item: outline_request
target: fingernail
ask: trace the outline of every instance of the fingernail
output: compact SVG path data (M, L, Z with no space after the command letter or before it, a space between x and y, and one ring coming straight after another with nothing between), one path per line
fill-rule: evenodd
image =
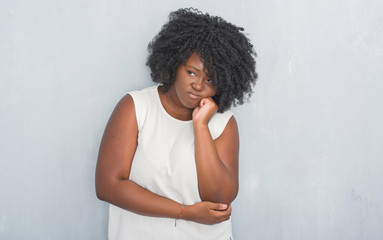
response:
M227 207L227 205L226 204L222 204L222 207L226 209Z

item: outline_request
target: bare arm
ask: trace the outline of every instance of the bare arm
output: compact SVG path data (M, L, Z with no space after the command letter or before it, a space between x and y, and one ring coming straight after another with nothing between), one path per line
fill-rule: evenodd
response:
M118 104L113 112L107 125L101 142L96 170L96 191L98 198L105 201L122 208L142 215L161 217L178 218L181 211L181 204L167 198L157 195L129 180L131 165L137 145L138 130L133 99L127 94ZM216 211L226 209L226 207L221 204L209 202L203 202L188 206L185 206L183 213L183 219L209 224L217 223L226 220L230 217L231 209L224 211Z
M229 204L235 199L238 191L238 161L239 145L238 128L234 116L231 117L222 134L215 140L213 140L208 127L208 121L218 108L212 99L203 99L193 115L193 121L195 140L195 154L198 178L198 184L200 196L202 200L217 202L221 202Z

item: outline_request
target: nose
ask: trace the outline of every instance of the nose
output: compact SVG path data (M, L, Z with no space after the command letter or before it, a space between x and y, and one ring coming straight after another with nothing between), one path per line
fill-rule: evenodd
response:
M203 85L202 81L203 81L201 78L197 78L193 81L192 86L196 91L201 91L203 89Z

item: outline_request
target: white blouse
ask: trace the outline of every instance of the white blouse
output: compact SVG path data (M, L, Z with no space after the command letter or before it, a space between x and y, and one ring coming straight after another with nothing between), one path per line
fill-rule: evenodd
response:
M198 190L197 176L194 153L194 137L192 120L188 121L181 121L170 116L162 106L158 92L158 86L152 86L139 91L133 91L129 93L134 101L139 132L137 149L131 165L130 179L139 185L157 194L186 205L190 205L201 201ZM138 239L149 240L168 240L172 239L193 240L228 240L232 234L231 220L212 225L207 225L180 219L175 227L175 219L143 216L120 208L111 204L109 212L109 240L134 240ZM209 127L213 140L220 136L233 113L229 111L222 113L216 113L209 122Z

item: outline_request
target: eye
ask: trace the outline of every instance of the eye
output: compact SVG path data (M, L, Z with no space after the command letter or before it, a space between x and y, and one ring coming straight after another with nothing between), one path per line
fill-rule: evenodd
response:
M189 70L187 70L187 73L190 75L195 76L197 75L193 72Z
M207 79L206 81L212 84L214 83L212 79Z

